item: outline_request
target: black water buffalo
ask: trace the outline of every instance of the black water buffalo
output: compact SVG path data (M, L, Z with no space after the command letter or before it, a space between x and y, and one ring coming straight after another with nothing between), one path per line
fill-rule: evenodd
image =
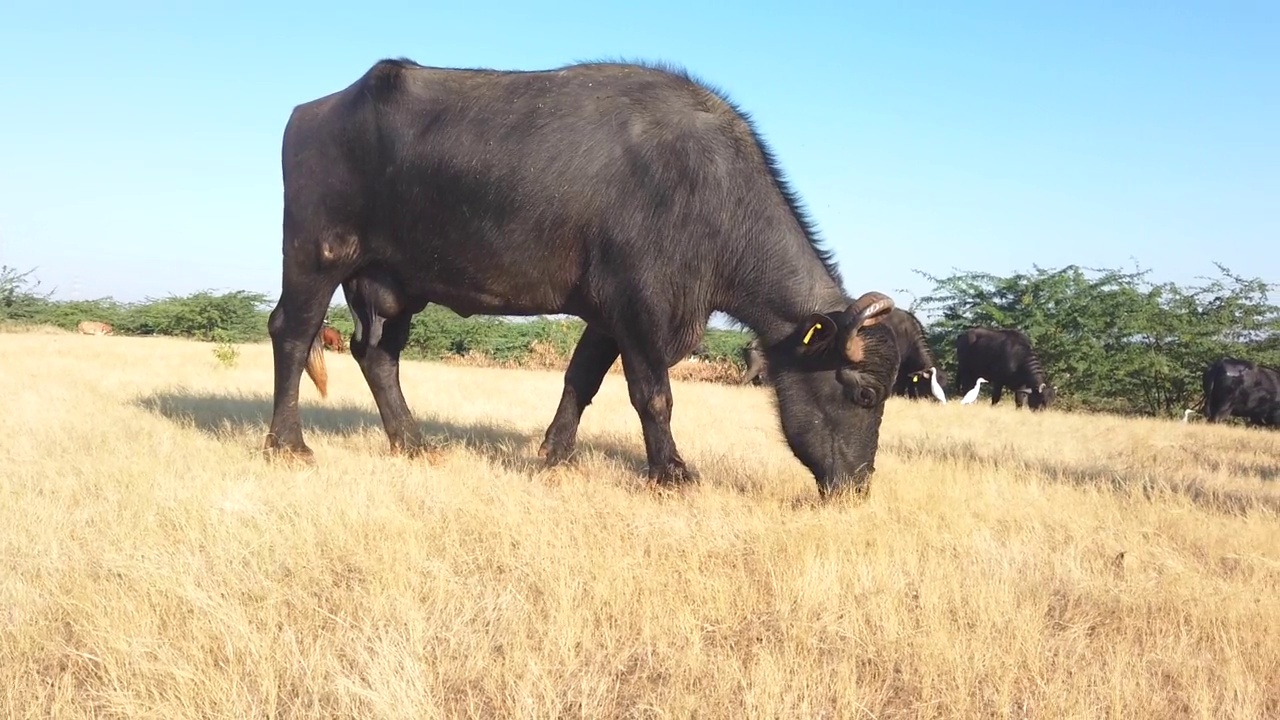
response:
M913 313L896 307L886 318L885 322L891 326L897 339L900 358L898 376L894 389L895 394L913 399L933 397L928 369L934 368L937 380L945 393L947 378L945 372L939 367L925 339L924 328Z
M1025 402L1033 411L1048 408L1055 398L1056 391L1048 382L1041 364L1026 334L1014 329L969 328L960 334L955 343L957 358L957 389L962 392L973 387L980 376L991 384L993 406L1001 400L1004 387L1014 389L1016 407L1021 408Z
M892 328L897 342L900 361L893 393L913 399L924 397L933 397L929 377L925 372L930 368L936 368L938 381L945 391L946 374L937 364L924 338L923 328L914 314L895 307L884 319L884 323ZM758 339L754 339L741 349L745 370L739 382L743 384L755 382L766 382L766 365L764 353Z
M1202 386L1204 394L1204 414L1207 422L1220 423L1232 417L1242 417L1247 425L1280 427L1280 370L1236 358L1226 357L1213 362L1202 374Z
M356 323L350 348L371 390L393 450L418 448L422 440L399 384L398 363L414 315L434 301L464 315L572 314L587 322L565 372L562 396L539 451L551 465L567 459L573 451L580 419L616 358L621 357L631 402L640 419L651 480L686 481L696 476L680 456L670 430L673 403L667 370L696 347L716 309L740 320L762 338L773 372L781 427L792 452L812 472L823 496L838 488L864 491L874 470L884 403L894 383L899 360L892 330L881 321L894 303L875 291L852 299L748 117L726 98L680 71L629 64L589 63L545 71L497 71L426 67L407 60L382 60L345 89L295 107L284 131L282 153L284 197L282 293L268 320L274 355L274 409L264 451L313 457L302 436L298 406L300 373L324 359L312 353L329 299L340 285Z
M744 363L744 372L740 380L740 384L767 384L767 375L765 371L766 362L764 350L759 338L754 338L740 350L741 356Z

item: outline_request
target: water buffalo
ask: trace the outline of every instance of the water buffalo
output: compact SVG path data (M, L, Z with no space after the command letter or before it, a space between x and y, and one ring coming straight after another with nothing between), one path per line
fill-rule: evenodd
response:
M740 380L740 384L763 384L767 382L765 354L759 338L754 338L740 349L740 353L745 366L743 375Z
M939 383L945 390L946 376L937 363L924 338L923 328L914 314L899 308L895 308L886 315L884 321L893 330L897 342L900 361L893 393L913 399L933 396L928 388L930 380L926 371L931 367L936 369ZM739 383L766 382L766 366L764 352L758 339L754 339L741 349L745 369Z
M1005 386L1014 389L1016 407L1023 407L1025 396L1028 407L1033 411L1048 408L1055 398L1056 391L1047 381L1045 373L1028 337L1022 331L1012 329L970 328L961 333L955 341L957 357L957 389L962 390L973 387L980 376L991 383L992 405L999 403Z
M1226 357L1213 362L1202 374L1202 386L1204 394L1204 414L1207 422L1215 423L1223 422L1234 416L1244 418L1246 425L1280 427L1280 370L1239 359Z
M651 480L677 483L697 476L680 456L669 428L673 405L668 369L696 347L716 309L740 320L762 338L774 375L781 429L792 452L812 473L823 496L837 489L865 490L873 473L884 403L895 381L898 359L893 331L880 320L894 305L889 297L871 291L852 299L751 122L729 99L678 70L629 64L587 63L543 71L494 71L428 67L404 59L378 61L350 86L294 108L282 140L283 222L282 293L268 320L274 355L274 407L264 451L313 457L301 433L298 399L301 372L324 360L313 352L329 300L340 285L355 321L350 348L372 392L393 450L418 448L422 439L399 386L398 363L413 316L433 301L464 315L572 314L587 322L564 375L562 398L539 451L551 465L571 456L581 415L620 355L632 405L639 416Z
M897 380L894 389L895 394L913 399L924 397L933 398L930 388L930 376L927 372L930 368L934 368L938 382L945 392L947 381L946 374L939 366L925 339L924 328L913 313L896 307L886 318L885 322L893 329L898 342L900 361Z

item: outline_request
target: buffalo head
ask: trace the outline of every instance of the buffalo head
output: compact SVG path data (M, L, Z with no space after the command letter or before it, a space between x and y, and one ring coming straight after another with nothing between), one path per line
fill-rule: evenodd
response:
M1051 406L1056 396L1056 391L1054 387L1042 382L1036 387L1031 388L1028 393L1027 399L1027 403L1030 410L1037 410L1046 409Z
M841 311L812 314L790 335L766 350L776 389L783 432L796 457L814 474L823 497L850 484L856 492L864 492L873 470L884 404L893 387L900 362L894 330L881 321L893 307L893 300L879 292L868 292Z

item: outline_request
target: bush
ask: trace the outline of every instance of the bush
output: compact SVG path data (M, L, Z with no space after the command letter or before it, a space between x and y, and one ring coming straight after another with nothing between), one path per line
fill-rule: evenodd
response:
M928 326L928 342L947 371L955 378L955 337L968 326L1018 328L1028 335L1057 391L1060 407L1130 414L1174 416L1199 403L1202 371L1217 359L1228 355L1271 364L1279 363L1280 309L1267 300L1271 286L1259 280L1243 278L1218 265L1220 276L1190 288L1146 282L1148 271L1094 270L1074 266L1001 277L971 271L940 279L920 273L936 283L934 293L920 300L921 307L935 310L940 317Z

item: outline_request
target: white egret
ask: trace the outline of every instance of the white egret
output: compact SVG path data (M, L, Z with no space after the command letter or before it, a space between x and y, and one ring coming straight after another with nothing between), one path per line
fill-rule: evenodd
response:
M963 405L972 403L977 399L980 389L982 383L987 382L984 378L979 377L976 382L973 388L965 394L961 401L962 406Z
M937 371L935 367L930 367L928 371L930 375L931 389L933 395L941 404L946 404L947 400L944 392L936 377Z

